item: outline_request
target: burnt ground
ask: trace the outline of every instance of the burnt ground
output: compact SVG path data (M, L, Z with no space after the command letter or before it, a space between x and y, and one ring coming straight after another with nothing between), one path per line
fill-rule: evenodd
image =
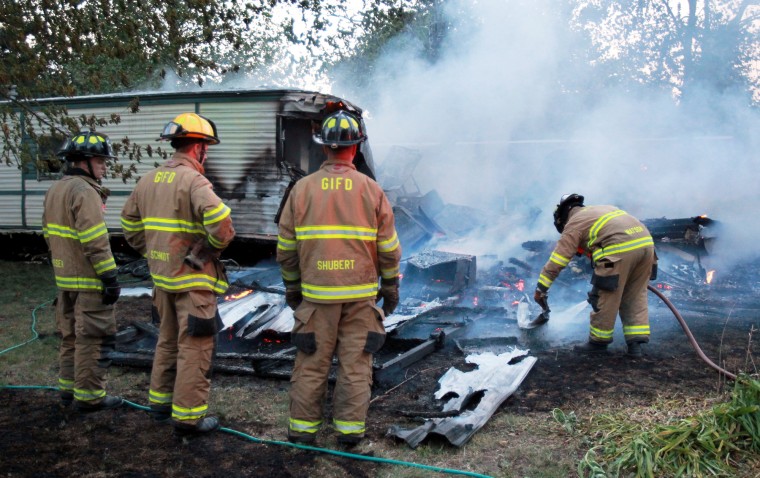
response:
M161 476L236 477L376 476L383 465L274 445L258 445L229 433L220 433L184 441L173 436L169 427L152 423L146 413L131 407L85 415L59 407L55 391L0 390L0 471L6 476L35 476L146 477ZM572 342L532 352L539 360L516 393L504 402L496 414L545 414L554 409L592 411L603 404L621 406L652 403L658 397L685 399L700 397L731 385L700 360L668 309L652 301L653 340L640 360L626 357L618 336L610 354L602 357L579 356L572 351ZM391 425L402 424L410 428L418 423L402 417L438 410L441 404L433 398L439 376L452 365L465 370L463 355L449 346L412 365L403 376L413 378L394 388L393 384L376 384L368 421L368 439L400 447L407 446L384 435ZM700 307L683 313L706 355L732 371L742 370L756 373L760 358L757 334L758 314L751 308L738 313L732 305L713 302L713 311L705 314ZM284 431L262 422L239 420L222 424L226 427L284 441ZM117 312L122 326L134 317L146 317L149 299L127 299ZM212 386L218 389L230 383L269 381L271 386L288 387L287 381L215 374ZM134 402L145 403L147 371L133 370L135 390L120 393ZM334 447L335 443L325 439L319 446ZM574 343L581 343L585 337L576 335ZM684 301L686 310L696 302Z

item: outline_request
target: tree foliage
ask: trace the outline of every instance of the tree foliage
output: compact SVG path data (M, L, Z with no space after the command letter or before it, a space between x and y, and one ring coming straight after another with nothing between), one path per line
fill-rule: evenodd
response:
M757 37L760 30L760 0L639 0L635 1L615 0L584 0L577 3L572 21L577 28L589 33L596 51L593 60L611 78L613 70L618 80L672 89L676 96L686 99L697 91L704 90L717 93L742 92L755 96L755 102L760 101L760 80L756 66L760 60L760 42Z

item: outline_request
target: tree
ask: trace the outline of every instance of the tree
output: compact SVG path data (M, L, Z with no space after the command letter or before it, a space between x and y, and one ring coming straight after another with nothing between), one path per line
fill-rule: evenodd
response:
M638 0L634 2L618 0L578 1L572 20L576 28L589 32L597 52L594 61L601 65L613 65L617 78L628 79L638 83L672 89L677 97L686 100L701 90L722 93L732 91L754 95L754 102L760 102L760 78L755 66L760 59L760 44L757 39L760 28L760 0Z
M181 83L219 81L231 72L251 71L266 65L288 47L286 40L314 45L319 42L317 32L324 27L324 4L315 0L256 0L244 2L229 2L221 0L18 0L0 2L0 100L5 100L0 109L3 138L1 158L6 164L22 167L34 160L33 147L41 141L58 142L82 129L121 121L117 115L107 119L67 117L65 107L40 107L35 99L130 91L136 88L155 88L169 75ZM305 38L283 36L289 27L272 20L275 8L289 8L293 12L299 12L310 21ZM139 162L143 149L125 139L114 145L119 155L129 154ZM132 171L117 166L116 170L126 179ZM332 9L344 5L347 0L334 0ZM139 109L139 103L134 101L133 110Z

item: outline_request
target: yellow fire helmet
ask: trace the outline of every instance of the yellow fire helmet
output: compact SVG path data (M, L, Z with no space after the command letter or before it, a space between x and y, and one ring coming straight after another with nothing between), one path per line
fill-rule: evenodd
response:
M216 126L213 121L200 115L193 113L182 113L172 121L166 124L162 133L157 141L163 140L170 141L176 139L196 139L207 142L213 145L220 143Z

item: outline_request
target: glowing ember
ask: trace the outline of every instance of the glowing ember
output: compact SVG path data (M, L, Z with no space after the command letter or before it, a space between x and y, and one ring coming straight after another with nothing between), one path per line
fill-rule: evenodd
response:
M706 283L709 284L711 283L714 277L715 270L708 270L706 274Z
M672 290L673 288L671 285L662 283L658 283L656 286L657 289L666 290Z
M252 293L254 291L250 290L246 290L239 293L226 296L224 298L225 301L229 301L239 299L248 295Z

